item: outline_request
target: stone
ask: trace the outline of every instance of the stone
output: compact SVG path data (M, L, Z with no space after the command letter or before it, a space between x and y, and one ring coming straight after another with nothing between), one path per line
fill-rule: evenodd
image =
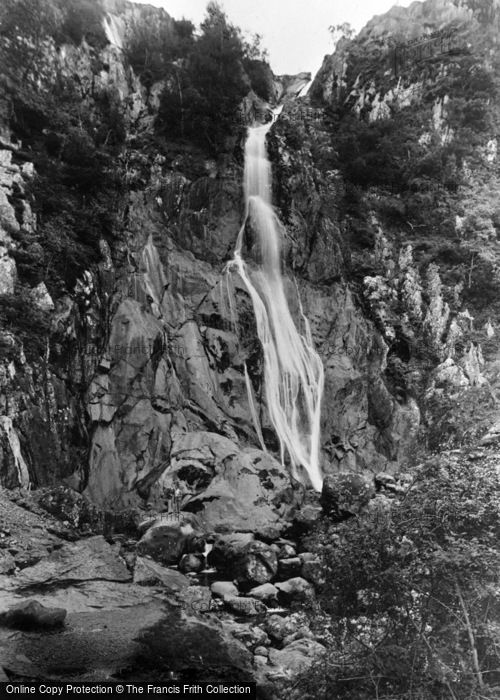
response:
M290 544L286 543L282 545L281 544L278 554L279 559L286 559L291 558L296 556L296 551L295 547Z
M301 569L301 576L315 586L319 586L325 583L324 572L324 568L322 562L318 559L311 558L303 561Z
M317 560L317 555L311 552L303 552L298 555L302 563L302 564L307 561Z
M278 536L285 526L283 515L284 509L292 507L286 503L290 480L285 467L268 453L254 448L241 448L234 439L211 432L200 430L174 435L170 459L172 473L195 479L201 486L185 500L189 510L196 513L201 529L218 533L250 532L271 537ZM205 353L200 353L201 337L198 344L188 348L188 354L192 355L189 372L194 373L205 380L205 385L199 381L194 382L193 390L195 400L203 406L203 411L214 421L227 424L227 414L222 414L217 406L224 392L219 392L216 403L214 396L215 384L224 380L214 378ZM228 385L238 386L238 393L225 407L230 414L236 409L238 422L246 420L249 413L244 411L247 403L246 389L239 374L233 371L228 378ZM185 381L193 383L189 373ZM199 329L192 331L199 336ZM186 325L183 333L189 333Z
M293 525L300 533L307 533L312 530L323 515L323 509L319 503L307 503L298 510L294 516Z
M248 595L257 599L269 605L276 604L278 597L278 590L273 584L269 583L265 583L253 588L249 591Z
M183 608L187 611L188 614L198 614L210 611L212 599L210 589L204 586L189 586L188 588L184 588L179 595L179 599Z
M330 517L337 519L341 519L347 516L358 515L375 494L375 484L372 476L356 473L341 472L336 474L330 474L325 477L321 497L321 504L325 513Z
M278 561L276 553L269 545L259 541L255 541L248 544L243 550L239 558L235 569L236 579L250 584L260 584L265 583L273 579L277 572L278 566Z
M173 591L179 591L189 586L189 580L182 574L175 570L167 568L148 558L137 556L134 572L134 576L133 580L135 584L143 586L161 586Z
M53 515L60 520L68 522L75 528L87 528L96 531L102 531L103 526L104 514L87 499L73 489L61 485L53 488L46 488L41 490L36 494L37 502L44 510Z
M396 481L393 475L383 472L378 472L375 477L375 485L377 490L385 489L389 491L396 491Z
M259 646L255 648L254 653L255 656L259 656L266 657L266 659L269 655L269 649L263 646Z
M252 681L252 655L241 640L231 633L231 626L223 624L214 619L201 619L195 616L180 616L172 614L164 616L160 623L151 627L145 634L141 635L141 643L147 658L154 659L156 672L166 676L171 671L187 678L215 678L219 682L235 679L242 683Z
M214 596L219 598L223 598L226 596L238 596L239 592L236 585L229 581L217 581L211 584L211 591Z
M295 632L287 636L283 639L282 644L283 648L291 644L295 641L299 639L307 638L312 640L314 637L312 633L308 627L302 626Z
M161 520L149 528L138 543L137 548L137 552L142 556L147 555L162 564L168 565L177 564L187 549L188 541L194 534L194 530L190 524L161 524Z
M286 559L280 559L278 566L278 574L281 580L286 580L292 578L296 576L300 575L301 571L302 563L299 557L294 557Z
M278 562L276 553L271 546L254 539L252 535L247 533L236 533L235 535L221 536L216 540L212 549L208 556L208 562L210 566L215 566L217 570L229 575L237 581L255 585L261 584L269 581L277 574Z
M223 620L222 623L223 627L235 638L242 642L249 648L254 649L260 646L269 646L271 642L269 636L262 628L257 625L253 624L238 622L231 620Z
M63 626L67 614L65 608L54 608L46 607L36 600L29 600L12 607L7 611L0 613L0 625L16 629L25 630L34 629L53 629Z
M194 554L184 554L181 559L179 563L179 570L185 573L196 573L201 571L204 567L203 558Z
M274 614L267 617L264 625L264 629L271 638L277 642L282 642L284 638L296 632L299 628L299 622L296 615L291 615L286 617L276 614Z
M225 596L223 600L226 607L236 614L246 616L253 616L265 614L267 611L267 607L260 601L250 597Z
M13 572L16 567L15 560L9 552L5 550L0 550L0 574L9 574Z
M19 588L60 585L64 582L75 582L93 580L104 580L125 582L130 581L132 577L124 561L119 555L119 545L110 545L102 536L98 535L72 543L65 543L35 564L24 569L16 575L16 583Z
M325 649L322 645L315 641L310 639L301 639L293 642L282 649L270 649L269 656L269 661L272 666L278 667L283 673L292 678L308 671L325 653Z
M220 571L226 571L229 573L240 556L245 546L254 540L253 534L249 533L234 533L230 535L221 535L217 537L207 558L208 565L214 567Z
M33 304L41 310L47 312L54 310L54 303L50 295L44 282L40 282L37 286L30 290L30 294Z
M284 582L276 583L276 587L279 592L279 599L286 604L289 604L293 602L304 602L312 600L314 597L314 588L311 583L301 577L296 577Z

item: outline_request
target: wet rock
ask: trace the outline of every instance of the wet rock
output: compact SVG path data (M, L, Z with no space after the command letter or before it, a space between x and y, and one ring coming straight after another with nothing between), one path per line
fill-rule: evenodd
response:
M278 590L273 584L269 583L265 583L253 588L249 591L248 595L257 599L269 605L276 604L278 597Z
M276 587L279 591L279 598L283 603L288 604L299 601L304 602L309 601L314 598L314 588L311 583L301 577L296 577L284 582L277 583Z
M160 563L168 565L177 564L186 550L189 540L194 536L194 530L190 524L162 524L159 522L148 529L139 542L137 546L137 553L143 556L147 555Z
M278 566L278 574L281 580L286 580L292 578L296 576L300 575L301 571L302 563L299 557L294 557L287 559L280 559Z
M361 511L375 494L375 488L373 477L364 474L343 472L343 473L333 474L327 475L324 481L321 497L321 504L325 513L330 517L335 519L353 515L358 515Z
M61 608L50 608L43 605L35 600L30 600L21 603L0 614L0 625L20 630L53 629L63 626L67 614L65 609Z
M194 554L184 554L181 559L179 565L179 570L185 573L196 573L202 570L204 566L204 562L202 557Z
M227 581L217 581L211 584L211 591L214 596L219 598L223 598L226 596L238 596L239 592L237 587L231 582Z
M237 615L250 616L265 614L268 608L260 601L250 597L246 597L224 596L224 602L225 606Z
M136 562L133 580L135 584L143 586L161 586L173 591L179 591L189 586L189 581L184 575L177 571L162 566L156 562L150 559L138 556Z

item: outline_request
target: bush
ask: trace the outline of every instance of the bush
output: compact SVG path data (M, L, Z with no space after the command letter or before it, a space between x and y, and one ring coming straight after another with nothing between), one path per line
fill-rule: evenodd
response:
M7 328L18 336L23 344L25 354L28 361L38 361L45 354L50 327L50 315L34 306L28 288L18 287L14 295L6 294L0 295L0 326Z
M500 677L497 649L500 642L500 630L495 622L500 612L500 554L498 550L500 531L500 478L494 460L470 461L466 456L449 454L433 459L420 468L411 487L405 496L360 518L321 526L308 544L323 558L325 582L320 591L317 622L329 643L329 660L301 683L304 691L343 699L368 700L374 698L461 698L498 697Z

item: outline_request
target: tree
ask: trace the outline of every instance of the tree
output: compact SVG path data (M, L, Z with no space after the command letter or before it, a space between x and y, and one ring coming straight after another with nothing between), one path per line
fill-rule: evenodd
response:
M184 65L171 64L168 70L166 87L162 94L157 123L159 130L170 136L188 138L216 154L223 148L227 136L233 132L240 103L249 88L243 71L244 48L239 29L229 23L225 14L217 3L211 2L207 7L207 15L201 26L201 35L195 43Z

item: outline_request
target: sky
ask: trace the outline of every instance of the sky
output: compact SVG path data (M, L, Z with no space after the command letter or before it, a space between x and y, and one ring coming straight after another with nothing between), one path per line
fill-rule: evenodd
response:
M327 27L348 22L357 32L375 15L384 13L394 5L407 6L414 0L222 0L218 3L223 7L231 22L250 34L258 33L262 35L262 46L269 50L269 61L275 74L293 74L304 71L316 72L321 65L324 55L332 53L334 46ZM203 18L208 0L133 0L137 2L162 7L175 19L187 18L198 25Z

